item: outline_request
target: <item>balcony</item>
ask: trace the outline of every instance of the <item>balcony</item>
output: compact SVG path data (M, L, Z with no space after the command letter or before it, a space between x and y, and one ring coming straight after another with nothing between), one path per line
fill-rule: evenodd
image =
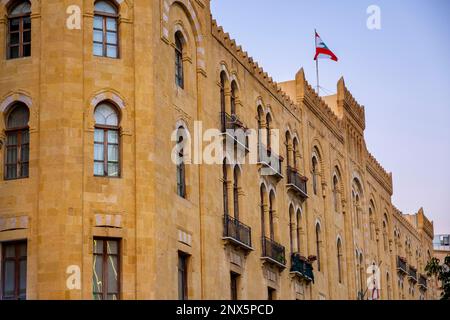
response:
M231 244L236 247L240 248L247 252L251 251L253 250L252 246L251 235L251 228L245 225L238 220L226 214L223 221L224 225L224 231L223 240Z
M307 184L308 178L305 177L299 174L297 170L289 166L287 168L287 185L288 189L292 190L300 196L304 200L308 198L307 191Z
M294 253L291 257L291 273L297 276L301 279L307 282L307 283L314 282L314 278L313 267L311 263L305 258L303 257L298 253Z
M249 152L248 140L246 134L247 130L248 130L235 114L231 115L222 111L220 114L221 127L221 131L223 135L229 137L243 149L247 152ZM241 134L245 134L240 137L237 130L241 130Z
M416 283L417 283L417 269L411 266L409 266L408 269L408 278L411 282Z
M286 268L285 247L268 238L264 237L262 240L262 260L268 263L276 266L282 269Z
M408 271L406 259L399 256L397 258L397 269L400 274L404 274L404 275L408 274Z
M282 157L274 153L271 149L260 143L258 147L258 163L263 166L264 171L262 171L263 175L272 176L279 180L283 178L282 171L282 163L284 160Z
M421 274L420 274L418 282L419 286L422 290L427 290L427 277Z

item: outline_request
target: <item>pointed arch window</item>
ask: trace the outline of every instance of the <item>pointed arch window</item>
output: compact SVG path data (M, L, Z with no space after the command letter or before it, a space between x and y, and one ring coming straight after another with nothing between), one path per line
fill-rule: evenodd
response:
M270 115L271 114L267 114L266 121L267 140L267 149L270 150L271 148L271 142L272 144L271 137L271 125L272 119Z
M6 118L6 128L5 132L6 136L6 146L5 169L5 180L27 178L29 175L29 129L28 125L29 119L29 111L27 106L22 103L16 103L11 108Z
M318 195L318 161L316 157L314 156L312 159L312 175L313 177L312 181L313 185L313 189L314 195Z
M176 84L179 88L184 89L184 68L183 61L184 39L182 33L179 31L175 33L175 80Z
M185 154L184 147L185 131L185 127L179 127L177 133L178 138L177 139L177 149L178 153L177 162L176 172L177 180L177 194L182 198L187 198L186 183L186 177Z
M228 216L229 215L228 204L228 168L226 160L224 160L222 169L223 171L223 201L224 211L224 215Z
M112 58L119 58L119 44L118 21L119 17L118 12L118 8L110 1L96 1L94 6L93 43L93 52L95 56L98 56Z
M339 207L339 185L338 187L339 182L337 177L338 176L334 175L333 180L333 199L334 209L336 213L339 213L340 208Z
M236 99L237 86L235 81L234 80L231 84L231 94L230 101L231 111L231 115L233 116L237 115L236 104Z
M294 137L293 144L293 151L292 149L293 157L292 161L293 163L293 168L296 170L298 170L297 163L298 144L299 144L297 139L295 138Z
M119 116L118 112L115 106L107 102L102 102L96 108L94 114L95 120L94 143L94 175L101 177L120 177L120 139Z
M234 218L237 220L239 220L239 167L237 166L235 166L233 173L233 193L234 213Z
M320 224L318 223L317 222L315 231L316 235L316 250L317 260L318 270L320 273L321 269L321 249L320 251L321 243L321 235Z
M301 252L301 217L301 211L299 210L298 209L296 217L297 219L297 226L296 230L297 242L297 252Z
M343 279L342 260L342 244L341 239L338 239L337 244L337 254L338 272L338 279L339 283L343 284Z

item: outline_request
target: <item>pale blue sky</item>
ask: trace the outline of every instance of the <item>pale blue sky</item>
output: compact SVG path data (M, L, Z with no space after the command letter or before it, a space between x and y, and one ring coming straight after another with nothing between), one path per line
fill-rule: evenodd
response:
M405 213L413 213L423 206L428 217L435 221L435 233L450 233L450 6L450 1L446 0L288 0L211 0L214 19L278 82L293 79L297 70L303 66L309 82L315 86L314 41L315 27L326 44L340 59L339 63L321 59L321 86L335 93L337 80L343 75L347 85L357 100L366 107L366 117L367 127L365 136L368 147L388 172L394 172L394 204ZM381 9L381 31L369 31L366 26L368 5L378 5Z

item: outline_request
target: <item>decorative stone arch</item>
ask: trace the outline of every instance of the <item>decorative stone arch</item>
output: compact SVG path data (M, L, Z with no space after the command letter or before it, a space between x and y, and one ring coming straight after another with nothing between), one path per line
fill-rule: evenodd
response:
M190 23L194 33L196 46L197 64L198 68L206 75L205 52L204 42L203 35L201 25L199 21L198 16L194 7L192 4L191 0L161 0L161 36L162 40L169 44L170 42L170 32L169 21L170 13L171 9L174 4L178 4L185 12Z
M176 20L173 26L173 29L171 33L171 42L175 48L175 34L180 33L181 35L181 39L183 47L183 52L184 54L183 59L187 58L188 60L192 60L192 56L189 55L193 54L193 47L192 45L193 41L193 40L189 34L186 30L186 28L181 20Z
M227 80L229 86L230 82L230 74L228 66L226 62L225 61L221 61L220 64L219 69L218 67L216 74L217 84L220 88L221 84L221 77L222 73L224 73L226 77L226 82Z
M127 104L122 96L116 91L112 89L106 89L101 91L94 94L89 100L89 106L87 111L85 115L86 126L89 130L93 130L95 125L94 112L96 107L103 101L112 103L117 109L120 114L120 119L121 135L131 135L131 125L128 112Z
M323 177L325 170L325 165L324 154L323 149L319 140L318 139L314 139L311 146L311 160L315 155L318 161L320 170L319 175Z
M16 103L22 103L28 107L30 116L29 121L29 129L31 133L37 130L38 126L38 121L39 113L37 109L33 104L32 98L29 93L21 90L17 91L11 92L5 96L0 100L0 112L2 115L0 118L0 127L1 131L0 134L3 139L3 132L6 127L5 118L11 107Z
M2 19L2 18L7 16L8 12L11 8L11 6L18 0L0 0L0 23ZM40 10L40 1L34 0L29 0L31 3L31 15L34 16L38 15Z

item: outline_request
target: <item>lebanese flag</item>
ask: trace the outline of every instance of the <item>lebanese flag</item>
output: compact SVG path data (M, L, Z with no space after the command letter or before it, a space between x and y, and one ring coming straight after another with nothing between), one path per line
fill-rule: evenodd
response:
M330 59L337 62L338 60L337 56L331 51L323 41L317 32L315 32L316 48L316 53L314 59L314 60L321 59Z

